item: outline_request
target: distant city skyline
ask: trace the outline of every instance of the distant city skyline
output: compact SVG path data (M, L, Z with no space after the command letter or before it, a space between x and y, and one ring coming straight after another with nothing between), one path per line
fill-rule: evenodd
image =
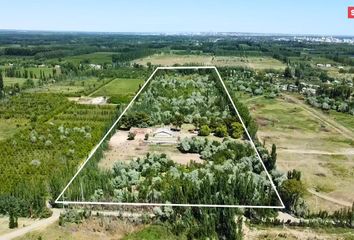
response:
M347 19L347 6L354 6L354 0L337 0L333 1L305 0L290 1L278 0L261 0L243 1L239 0L229 1L212 1L208 0L200 1L189 1L185 0L171 1L153 0L149 1L137 0L103 0L99 1L89 0L66 0L56 1L36 0L30 1L20 0L2 2L0 17L0 29L7 30L29 30L83 32L116 32L137 33L141 32L150 33L190 33L225 32L269 34L312 35L335 35L354 36L354 19Z

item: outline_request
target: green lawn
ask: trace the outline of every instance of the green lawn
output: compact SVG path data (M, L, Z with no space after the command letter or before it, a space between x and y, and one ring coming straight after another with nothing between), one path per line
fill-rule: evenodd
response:
M124 79L120 78L112 81L100 88L91 95L94 96L105 96L110 98L110 102L115 103L123 102L127 102L132 98L133 98L136 93L138 89L140 84L143 84L144 81L140 79Z

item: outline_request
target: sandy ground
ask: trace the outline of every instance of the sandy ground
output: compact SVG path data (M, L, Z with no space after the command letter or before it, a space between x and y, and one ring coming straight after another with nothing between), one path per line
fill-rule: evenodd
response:
M182 153L178 150L176 144L160 144L150 143L144 140L146 132L150 134L154 132L155 128L147 128L143 129L138 129L134 140L127 140L129 131L118 130L112 137L109 142L109 149L104 153L104 157L99 163L99 167L106 169L111 169L116 161L129 161L133 159L144 157L148 153L155 153L159 154L164 153L171 159L176 162L182 164L188 164L191 160L197 162L201 162L204 160L201 160L199 154L195 154L187 153L189 154ZM197 136L197 134L188 132L187 128L179 132L175 132L176 136L182 139L185 137Z
M103 97L69 97L68 99L72 101L74 101L80 104L85 104L98 105L102 105L107 104L107 98Z
M44 219L34 219L36 220L28 219L19 219L19 228L14 229L10 229L7 233L4 233L4 234L0 232L0 240L7 240L16 238L36 230L44 229L58 220L60 215L61 210L59 209L52 209L53 213L51 217ZM3 226L3 224L0 225L1 226Z

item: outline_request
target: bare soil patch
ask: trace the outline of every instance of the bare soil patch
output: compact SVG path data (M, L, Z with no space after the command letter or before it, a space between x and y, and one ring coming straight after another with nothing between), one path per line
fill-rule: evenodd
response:
M130 161L134 159L144 157L148 153L154 153L159 154L164 153L172 160L178 163L183 164L187 164L192 161L199 162L203 162L199 154L181 153L177 148L177 144L162 144L154 143L144 140L146 134L150 135L159 128L157 127L153 128L136 128L129 130L134 131L136 135L134 140L128 140L129 131L118 130L112 137L109 142L109 146L108 150L104 154L104 156L99 163L99 167L105 169L112 169L116 161ZM174 133L178 139L182 139L186 137L190 137L197 136L197 134L192 132L188 132L188 128L182 127L182 130Z

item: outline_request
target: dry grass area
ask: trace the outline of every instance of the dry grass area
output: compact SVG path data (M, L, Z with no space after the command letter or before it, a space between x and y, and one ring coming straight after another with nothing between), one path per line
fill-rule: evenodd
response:
M322 209L333 210L344 206L341 204L336 204L336 200L350 204L354 201L354 142L331 125L314 116L304 109L298 103L290 102L285 99L273 99L257 98L247 101L252 113L256 118L259 125L258 137L265 142L269 150L273 142L277 145L277 151L278 155L277 162L278 169L285 172L294 169L302 171L302 178L309 189L317 191L319 194L335 201L327 200L313 194L308 194L307 198L307 202L312 210L318 210Z
M7 216L1 216L0 214L0 236L10 232L14 230L10 229L9 228L9 217ZM16 229L20 229L33 223L37 220L36 219L24 218L19 218L18 221L18 228Z
M129 234L142 228L144 226L137 226L120 220L109 218L96 217L92 217L79 224L68 224L63 227L59 226L57 222L42 230L33 232L16 239L17 240L35 240L39 239L48 240L56 239L75 240L100 239L105 240L116 240L121 239L125 236Z
M181 153L177 148L177 144L161 144L151 143L144 140L146 134L150 134L154 132L157 128L137 128L133 131L137 132L134 140L127 140L128 138L129 131L118 130L111 138L109 142L109 149L104 153L104 157L99 161L99 167L105 169L112 169L116 161L129 161L138 157L142 158L148 153L155 153L159 154L164 153L171 159L176 162L182 164L188 164L192 160L197 162L201 162L199 154L191 154ZM197 136L197 134L188 132L188 128L182 126L182 131L174 133L178 139L182 139L185 137L190 137Z
M250 68L262 70L263 69L277 69L281 70L285 69L285 65L279 61L273 58L269 57L246 57L224 56L195 55L187 55L167 54L161 53L163 54L157 54L140 59L133 61L136 63L143 65L147 65L148 61L154 65L171 66L177 64L181 65L185 64L206 65L211 65L220 67L225 66L237 66Z
M290 240L331 240L335 239L338 240L342 240L353 239L354 235L353 231L346 229L319 229L292 227L287 227L282 227L262 228L258 228L253 227L249 228L248 227L244 228L244 239L251 240L281 240L285 239Z

